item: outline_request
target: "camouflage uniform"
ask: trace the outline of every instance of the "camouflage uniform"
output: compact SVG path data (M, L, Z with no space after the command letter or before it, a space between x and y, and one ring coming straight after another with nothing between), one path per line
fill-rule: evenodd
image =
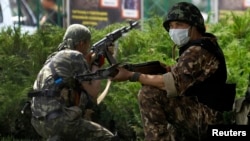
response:
M249 82L248 87L245 93L245 97L243 97L236 99L234 105L235 119L235 123L238 125L250 125L250 75L249 78Z
M221 70L219 74L222 74L218 80L223 82L221 84L225 83L226 77L226 69L223 54L219 48L216 49L221 59L212 52L207 50L214 47L206 44L207 48L202 47L204 44L195 44L193 43L179 48L181 51L176 65L171 68L171 72L167 72L173 76L173 82L177 92L177 96L173 97L169 97L167 92L165 90L161 90L151 86L144 85L139 92L138 97L141 115L144 128L145 138L146 141L193 141L206 139L207 133L208 125L219 124L224 124L223 113L210 107L202 102L196 95L191 95L187 96L187 90L205 81L209 78L214 78L214 75L219 75L217 70ZM167 19L163 24L167 31L169 30L169 21L183 21L188 23L193 26L196 26L201 33L205 32L204 22L199 11L193 5L183 2L175 5L170 11ZM217 44L211 37L205 37L205 39ZM216 83L216 79L212 79L209 84ZM206 97L203 93L199 95ZM207 94L212 96L212 93ZM214 100L216 100L215 96Z
M180 96L174 97L169 98L166 91L164 91L148 86L143 86L139 94L139 103L141 111L142 120L144 124L144 128L146 140L151 141L162 141L183 140L191 139L194 140L198 140L206 135L207 124L218 124L223 123L223 115L219 112L212 109L203 104L198 101L197 97L193 96L187 97L182 95L189 86L197 81L205 79L212 73L217 69L217 60L209 53L204 49L197 46L189 48L179 59L178 63L173 67L171 72L174 76L178 92ZM202 67L203 73L196 76L195 75L196 79L190 79L186 74L197 74L201 69L194 69L187 66L194 64L198 66L204 66L200 62L210 65ZM184 74L182 71L186 70ZM193 57L193 59L189 58ZM177 131L174 129L178 129Z
M84 90L80 92L80 99L76 105L74 100L77 95L72 89L76 83L73 78L75 74L85 74L90 72L89 67L86 61L83 56L83 54L75 50L69 49L66 48L53 54L48 59L43 67L40 71L34 84L33 88L38 91L47 89L50 90L55 86L54 79L54 73L61 77L63 81L67 87L62 88L59 96L41 96L33 97L31 102L32 118L31 122L33 126L36 130L43 138L47 138L49 140L65 140L88 141L111 141L114 136L110 131L98 124L93 122L89 121L83 119L83 113L86 108L88 102L90 98Z

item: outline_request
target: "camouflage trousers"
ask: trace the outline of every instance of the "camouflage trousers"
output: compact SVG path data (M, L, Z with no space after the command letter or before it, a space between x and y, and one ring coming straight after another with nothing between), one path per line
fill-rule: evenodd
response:
M59 116L54 119L47 120L43 120L37 119L33 117L31 121L32 124L35 129L39 135L40 135L48 141L101 141L112 141L116 138L110 131L98 124L81 118L81 110L77 107L72 107L63 110L63 114Z
M219 112L215 111L200 103L198 101L196 97L190 97L180 96L176 97L168 98L166 92L150 86L143 86L138 95L139 105L143 126L144 127L145 141L196 141L205 139L206 137L208 125L219 124L223 124L223 114Z

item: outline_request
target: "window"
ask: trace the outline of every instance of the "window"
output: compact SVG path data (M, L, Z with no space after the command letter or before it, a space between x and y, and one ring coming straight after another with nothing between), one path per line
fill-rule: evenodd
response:
M22 0L10 0L10 6L12 15L12 19L16 25L17 24L18 24L20 19L20 25L21 24L22 25L27 25L34 26L35 24L35 22L30 12L27 8L25 4L24 4ZM19 17L19 10L20 12L20 18Z
M0 23L4 22L3 21L3 17L2 6L0 4Z

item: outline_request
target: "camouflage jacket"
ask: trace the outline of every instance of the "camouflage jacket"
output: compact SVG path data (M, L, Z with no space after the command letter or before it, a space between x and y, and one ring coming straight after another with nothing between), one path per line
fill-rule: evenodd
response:
M42 91L46 89L50 90L54 88L55 84L55 74L56 72L56 76L61 78L65 87L70 89L75 87L76 84L74 79L74 75L79 74L85 74L90 73L89 67L88 64L81 53L77 51L68 49L66 49L52 54L46 61L46 62L43 67L38 74L33 86L33 89L37 91ZM49 97L45 96L37 97L33 97L31 103L31 107L33 115L37 117L44 116L45 116L50 112L54 111L55 110L61 109L65 106L70 106L66 104L71 103L68 91L66 90L66 93L65 92L65 91L61 91L61 96L59 97ZM87 95L85 91L81 91L81 95L79 103L80 104L76 106L78 106L82 109L84 109L86 105L86 95ZM67 95L66 96L62 96L63 93Z
M225 94L226 87L227 73L226 65L224 55L221 49L217 43L213 35L211 34L207 34L207 37L202 38L198 40L191 41L187 44L180 48L178 61L176 66L172 69L172 73L175 79L175 85L179 95L193 96L197 96L200 102L204 104L209 106L209 107L220 111L224 111L226 109L230 109L227 107L232 107L232 98L227 97ZM229 100L228 103L224 100ZM225 105L220 104L225 102Z

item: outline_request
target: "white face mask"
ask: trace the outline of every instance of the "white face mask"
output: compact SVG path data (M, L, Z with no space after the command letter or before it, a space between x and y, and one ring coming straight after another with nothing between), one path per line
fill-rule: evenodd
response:
M171 38L176 45L181 46L185 44L189 41L190 37L188 36L189 32L189 28L185 29L171 29L169 30L169 34Z

